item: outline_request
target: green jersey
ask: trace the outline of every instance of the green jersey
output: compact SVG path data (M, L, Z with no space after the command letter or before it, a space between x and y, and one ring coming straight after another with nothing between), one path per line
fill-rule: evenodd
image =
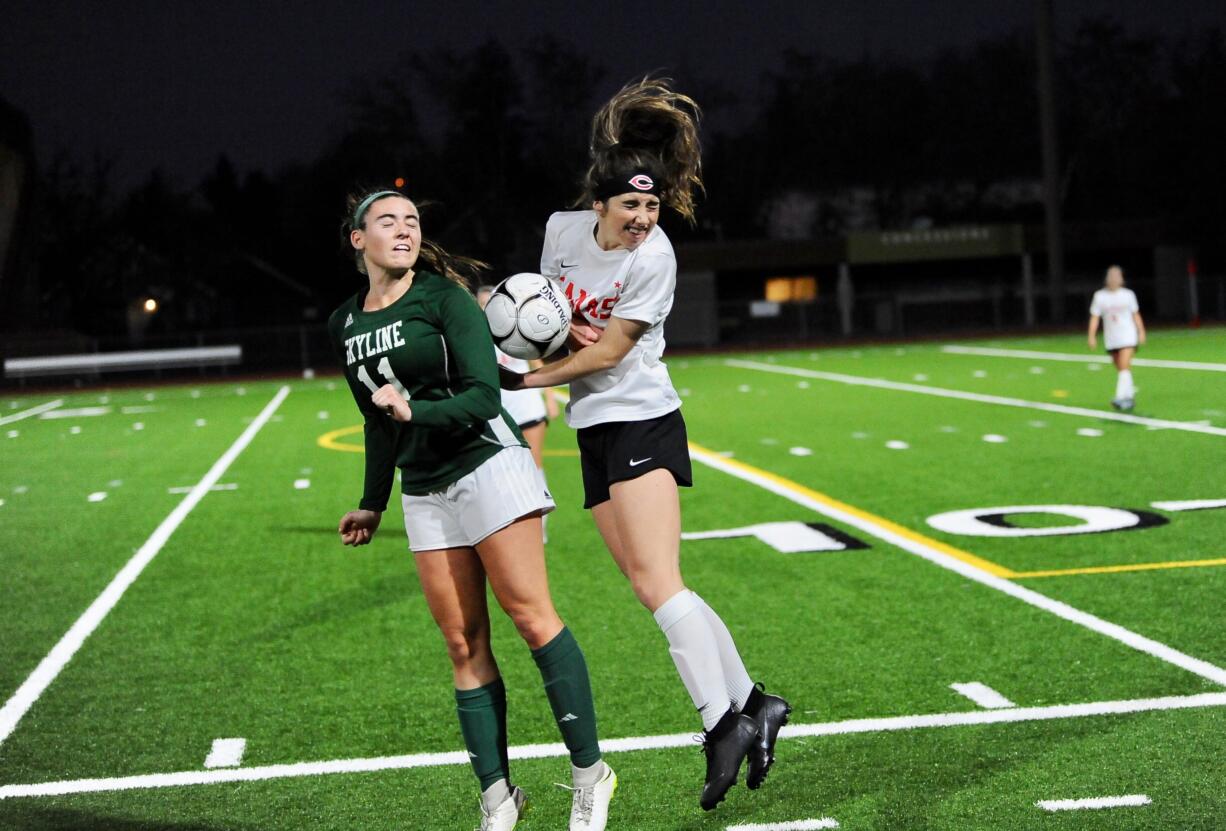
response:
M462 478L506 446L526 446L517 425L502 408L495 351L484 315L472 295L463 287L435 273L419 271L406 294L385 309L364 312L365 289L341 305L329 318L328 331L354 398L365 419L366 469L361 509L385 511L396 467L400 468L403 494L422 495L440 490ZM408 401L413 415L409 423L398 422L371 403L371 395L385 384L392 384Z

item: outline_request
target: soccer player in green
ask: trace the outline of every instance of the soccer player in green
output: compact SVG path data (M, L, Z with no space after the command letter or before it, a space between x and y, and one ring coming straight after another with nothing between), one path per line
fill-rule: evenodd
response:
M555 506L517 426L501 406L496 357L486 322L461 273L481 267L474 261L450 256L422 237L419 212L412 201L397 191L378 191L351 198L347 223L358 269L369 283L330 316L329 333L354 398L365 419L365 488L358 510L345 513L338 527L344 545L367 545L377 531L391 491L395 469L400 468L405 523L423 591L451 658L461 731L482 790L482 830L503 831L514 828L524 807L524 792L510 784L507 752L505 691L491 647L486 582L531 649L573 766L572 831L604 830L617 776L601 758L588 672L582 651L555 611L547 582L541 518Z

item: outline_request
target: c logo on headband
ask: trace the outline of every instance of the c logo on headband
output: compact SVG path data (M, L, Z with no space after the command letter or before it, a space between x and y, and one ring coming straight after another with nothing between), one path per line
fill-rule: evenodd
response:
M645 174L637 174L629 179L628 182L631 186L640 191L650 191L655 187L655 183L651 177Z

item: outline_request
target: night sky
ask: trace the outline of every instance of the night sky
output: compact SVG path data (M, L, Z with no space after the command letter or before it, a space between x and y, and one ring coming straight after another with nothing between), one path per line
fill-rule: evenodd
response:
M603 3L338 1L271 4L252 2L50 2L7 2L0 23L0 94L30 115L42 163L59 147L83 161L96 151L117 158L119 182L132 184L159 164L181 185L193 185L224 151L243 169L276 169L289 162L310 159L322 149L341 121L341 95L350 80L386 73L399 54L443 47L466 49L494 37L511 48L544 32L576 44L607 68L607 88L646 71L664 67L683 77L709 77L733 92L750 109L763 72L779 66L779 53L787 47L847 58L867 52L912 57L1032 25L1033 0L976 0L972 2L909 2L905 0L841 0L837 2L677 2ZM1086 15L1110 15L1133 30L1179 36L1226 23L1226 3L1216 0L1056 0L1057 23L1062 38Z

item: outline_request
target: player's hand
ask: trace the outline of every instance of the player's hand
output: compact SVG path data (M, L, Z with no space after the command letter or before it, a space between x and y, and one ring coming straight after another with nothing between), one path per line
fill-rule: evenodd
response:
M342 543L351 546L358 546L368 544L373 537L379 526L381 519L381 512L367 510L359 510L346 513L340 521L338 528Z
M1090 336L1088 339L1088 346L1091 351L1097 350L1097 340L1095 336Z
M602 330L594 326L581 315L576 313L571 321L567 343L572 352L594 344L601 338Z
M409 404L393 385L387 384L372 394L372 402L396 421L404 423L411 421L412 413Z
M551 389L547 389L544 393L547 417L551 420L555 420L559 417L560 409L556 398L553 394Z
M509 391L517 391L525 388L525 374L514 371L499 365L499 380L501 389Z
M1142 331L1139 335L1138 345L1143 347L1146 343L1147 338L1146 337L1146 333Z

